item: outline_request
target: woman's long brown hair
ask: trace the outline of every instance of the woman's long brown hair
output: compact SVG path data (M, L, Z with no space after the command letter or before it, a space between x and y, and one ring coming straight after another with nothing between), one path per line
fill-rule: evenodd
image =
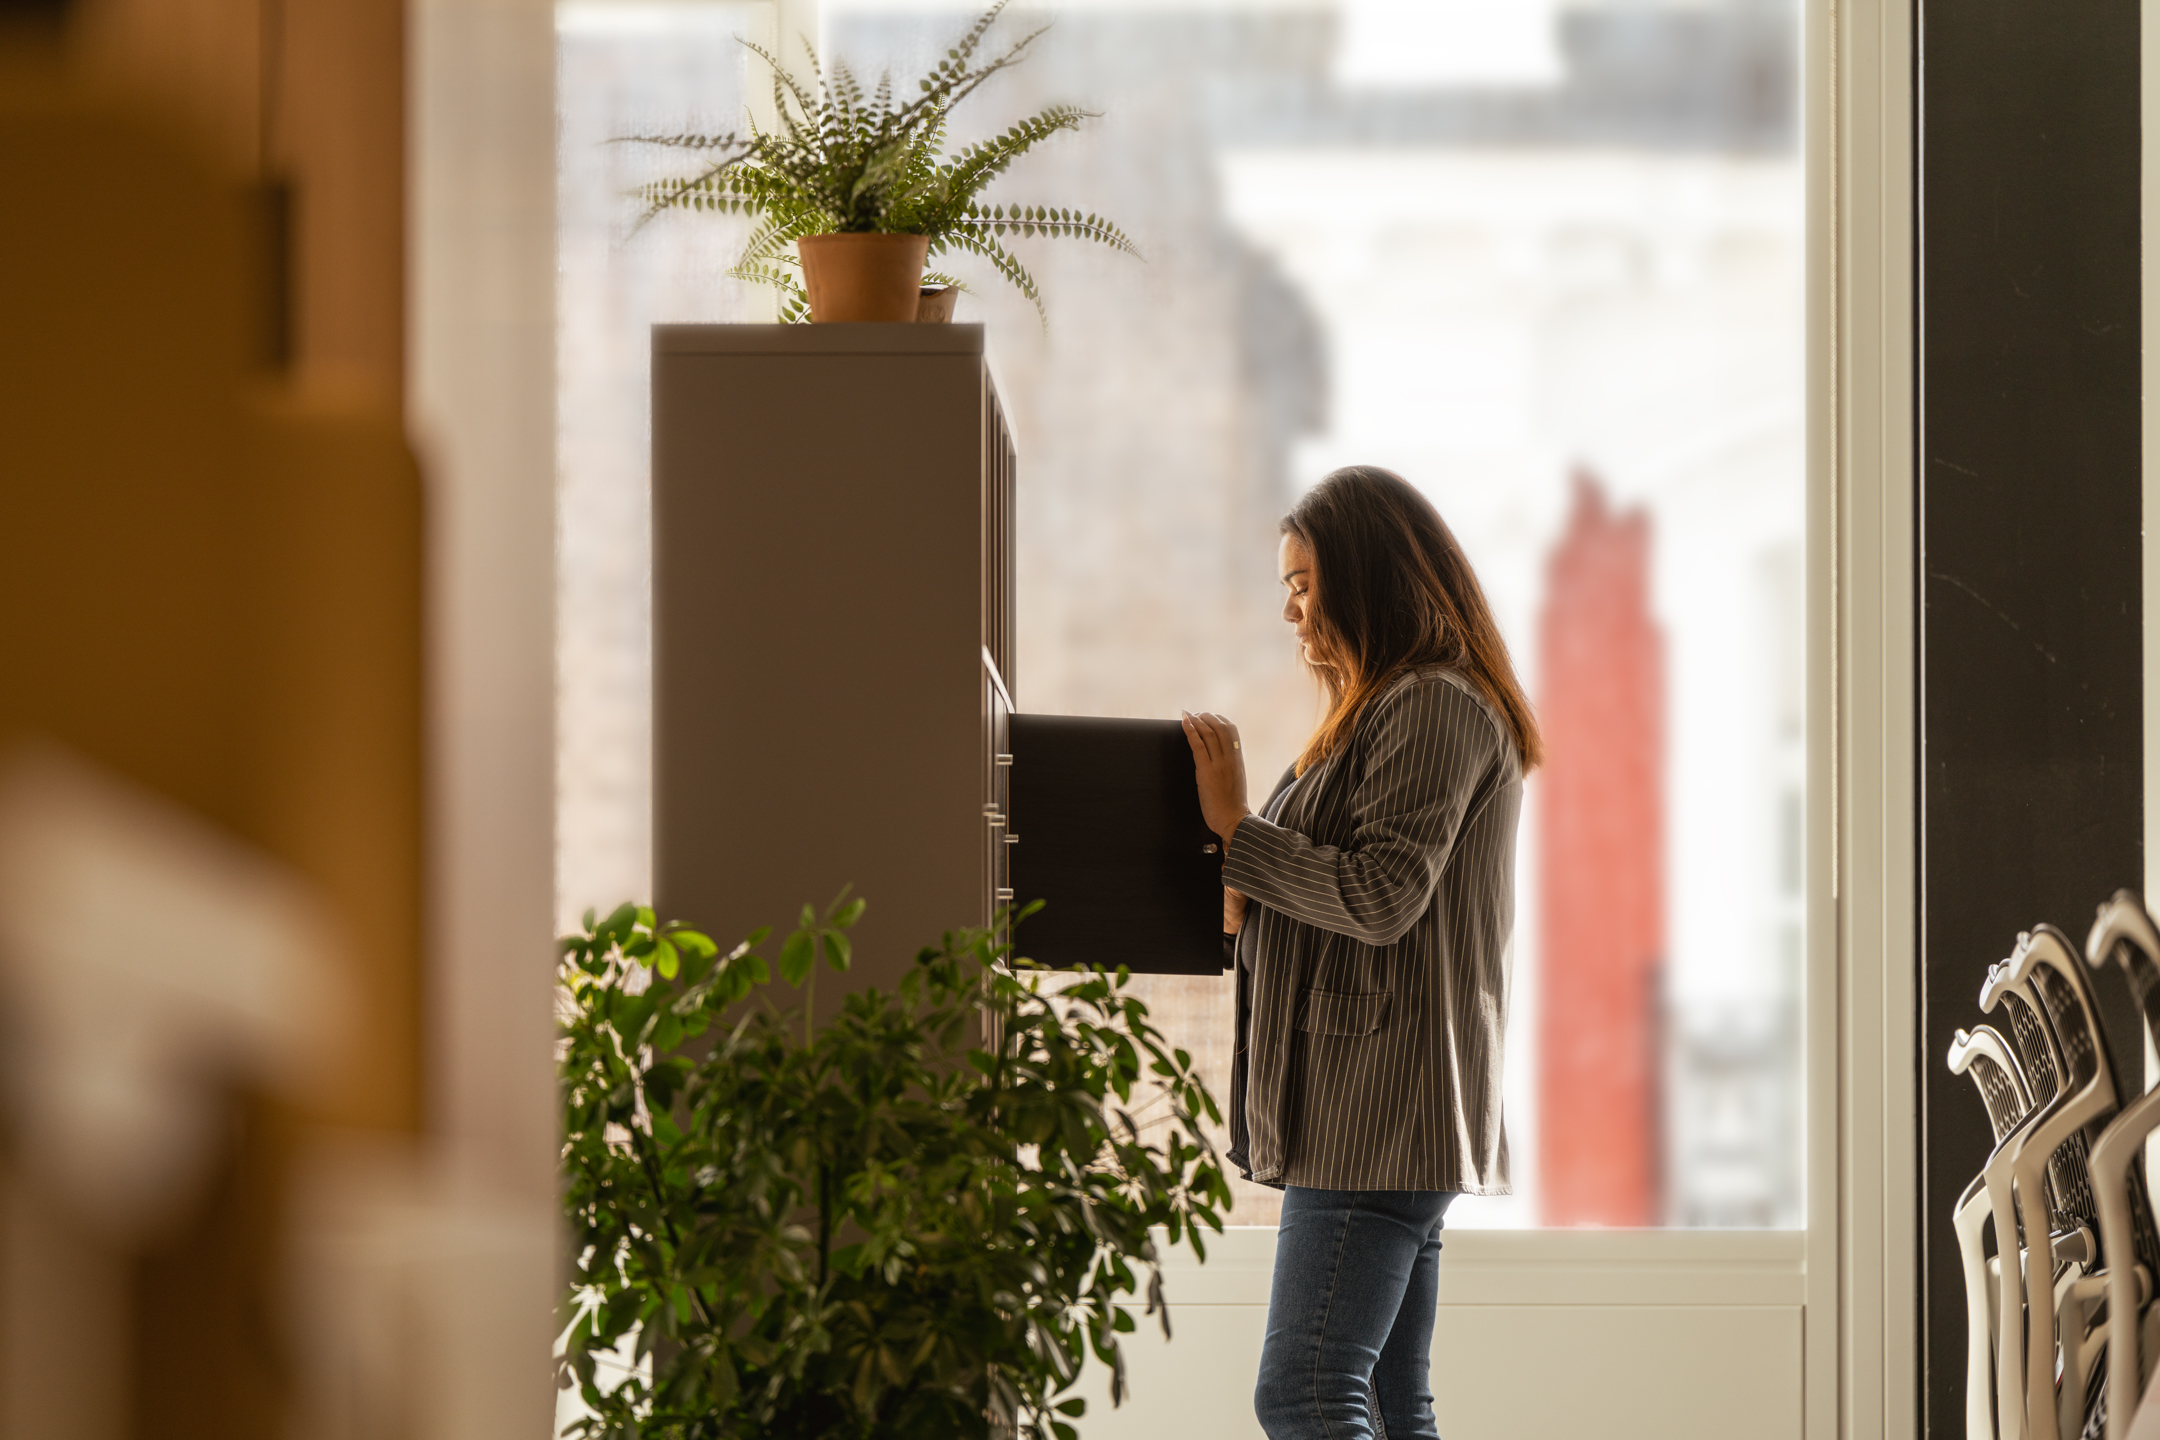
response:
M1471 564L1433 504L1403 477L1376 466L1353 466L1335 470L1304 496L1280 525L1283 533L1297 536L1312 554L1316 581L1312 625L1319 658L1313 666L1328 691L1329 709L1296 763L1299 775L1343 747L1367 705L1406 669L1441 664L1457 670L1490 704L1514 739L1525 774L1543 761L1543 747L1537 722Z

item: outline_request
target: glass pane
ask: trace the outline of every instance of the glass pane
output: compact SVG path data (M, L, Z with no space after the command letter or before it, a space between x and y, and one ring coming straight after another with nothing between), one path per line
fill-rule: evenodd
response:
M1803 224L1795 13L1781 0L1652 5L1394 0L1077 6L954 117L961 143L1058 99L1103 113L1014 166L990 199L1099 210L1133 234L1142 259L1063 240L1015 243L1044 291L1049 324L984 268L965 266L960 319L982 321L1021 450L1019 704L1031 711L1162 717L1207 708L1239 720L1262 793L1310 732L1318 698L1295 664L1273 571L1276 522L1301 490L1338 463L1382 463L1431 494L1477 565L1547 729L1552 761L1530 781L1520 850L1507 1097L1516 1193L1457 1204L1454 1225L1793 1225L1799 1223L1803 508ZM740 62L713 46L709 79L691 84L692 46L609 41L608 65L572 66L581 38L564 29L564 347L624 409L590 454L571 447L573 371L564 376L564 903L569 910L637 887L621 859L644 841L642 714L570 715L572 694L643 665L643 340L607 361L580 327L751 315L747 296L713 280L727 240L710 222L672 219L623 244L624 205L595 180L572 211L573 162L601 167L571 136L695 116L724 124ZM825 45L865 74L910 75L943 55L967 10L824 0ZM1223 1085L1232 1044L1229 980L1145 979L1157 1016ZM617 526L609 557L577 576L584 524ZM1236 1219L1271 1224L1275 1192L1243 1186ZM568 240L578 223L595 258L581 269Z
M755 35L767 7L754 4L580 2L557 7L558 183L557 201L558 677L558 926L568 929L583 909L651 891L649 375L650 325L659 322L715 322L758 318L759 298L723 276L749 232L738 218L706 216L701 224L640 226L633 187L679 169L663 151L609 143L618 136L739 127L748 70L738 35Z

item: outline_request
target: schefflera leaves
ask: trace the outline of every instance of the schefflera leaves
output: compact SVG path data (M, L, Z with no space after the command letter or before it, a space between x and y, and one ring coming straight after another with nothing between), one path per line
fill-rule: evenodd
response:
M956 929L922 952L895 992L857 991L819 1028L806 994L819 968L847 969L863 902L844 893L821 913L808 905L781 947L779 980L806 992L793 1012L774 1002L762 930L724 954L707 936L628 904L562 941L565 1202L574 1242L561 1382L581 1390L587 1437L859 1437L1072 1440L1085 1402L1069 1394L1089 1353L1109 1369L1114 1401L1125 1393L1119 1336L1135 1324L1115 1301L1143 1291L1168 1334L1158 1243L1189 1244L1204 1258L1203 1230L1220 1231L1231 1195L1203 1126L1221 1115L1185 1052L1164 1046L1122 969L1043 973L1012 951L1016 915L999 915L995 929Z

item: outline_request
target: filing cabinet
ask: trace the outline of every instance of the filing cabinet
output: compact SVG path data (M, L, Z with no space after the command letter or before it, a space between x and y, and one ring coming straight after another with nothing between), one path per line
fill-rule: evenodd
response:
M653 333L653 779L656 906L728 943L760 924L788 929L805 901L823 906L846 884L868 900L850 980L820 992L896 983L918 949L952 926L986 923L1007 900L1048 897L1050 907L1021 933L1022 949L1061 965L1085 958L1146 968L1219 968L1219 869L1209 872L1189 768L1122 722L1016 715L1015 449L984 354L982 327L970 325L656 326ZM1155 868L1157 851L1182 863Z

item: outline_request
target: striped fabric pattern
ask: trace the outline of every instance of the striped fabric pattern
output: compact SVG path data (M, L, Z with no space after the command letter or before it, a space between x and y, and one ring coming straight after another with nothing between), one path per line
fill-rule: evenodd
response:
M1274 1186L1507 1193L1509 1176L1501 1097L1516 833L1523 789L1519 755L1497 715L1464 679L1445 667L1408 672L1372 702L1350 741L1299 780L1287 772L1262 812L1239 823L1224 861L1224 882L1250 897L1237 948L1237 1037L1230 1091L1230 1158L1251 1179Z

